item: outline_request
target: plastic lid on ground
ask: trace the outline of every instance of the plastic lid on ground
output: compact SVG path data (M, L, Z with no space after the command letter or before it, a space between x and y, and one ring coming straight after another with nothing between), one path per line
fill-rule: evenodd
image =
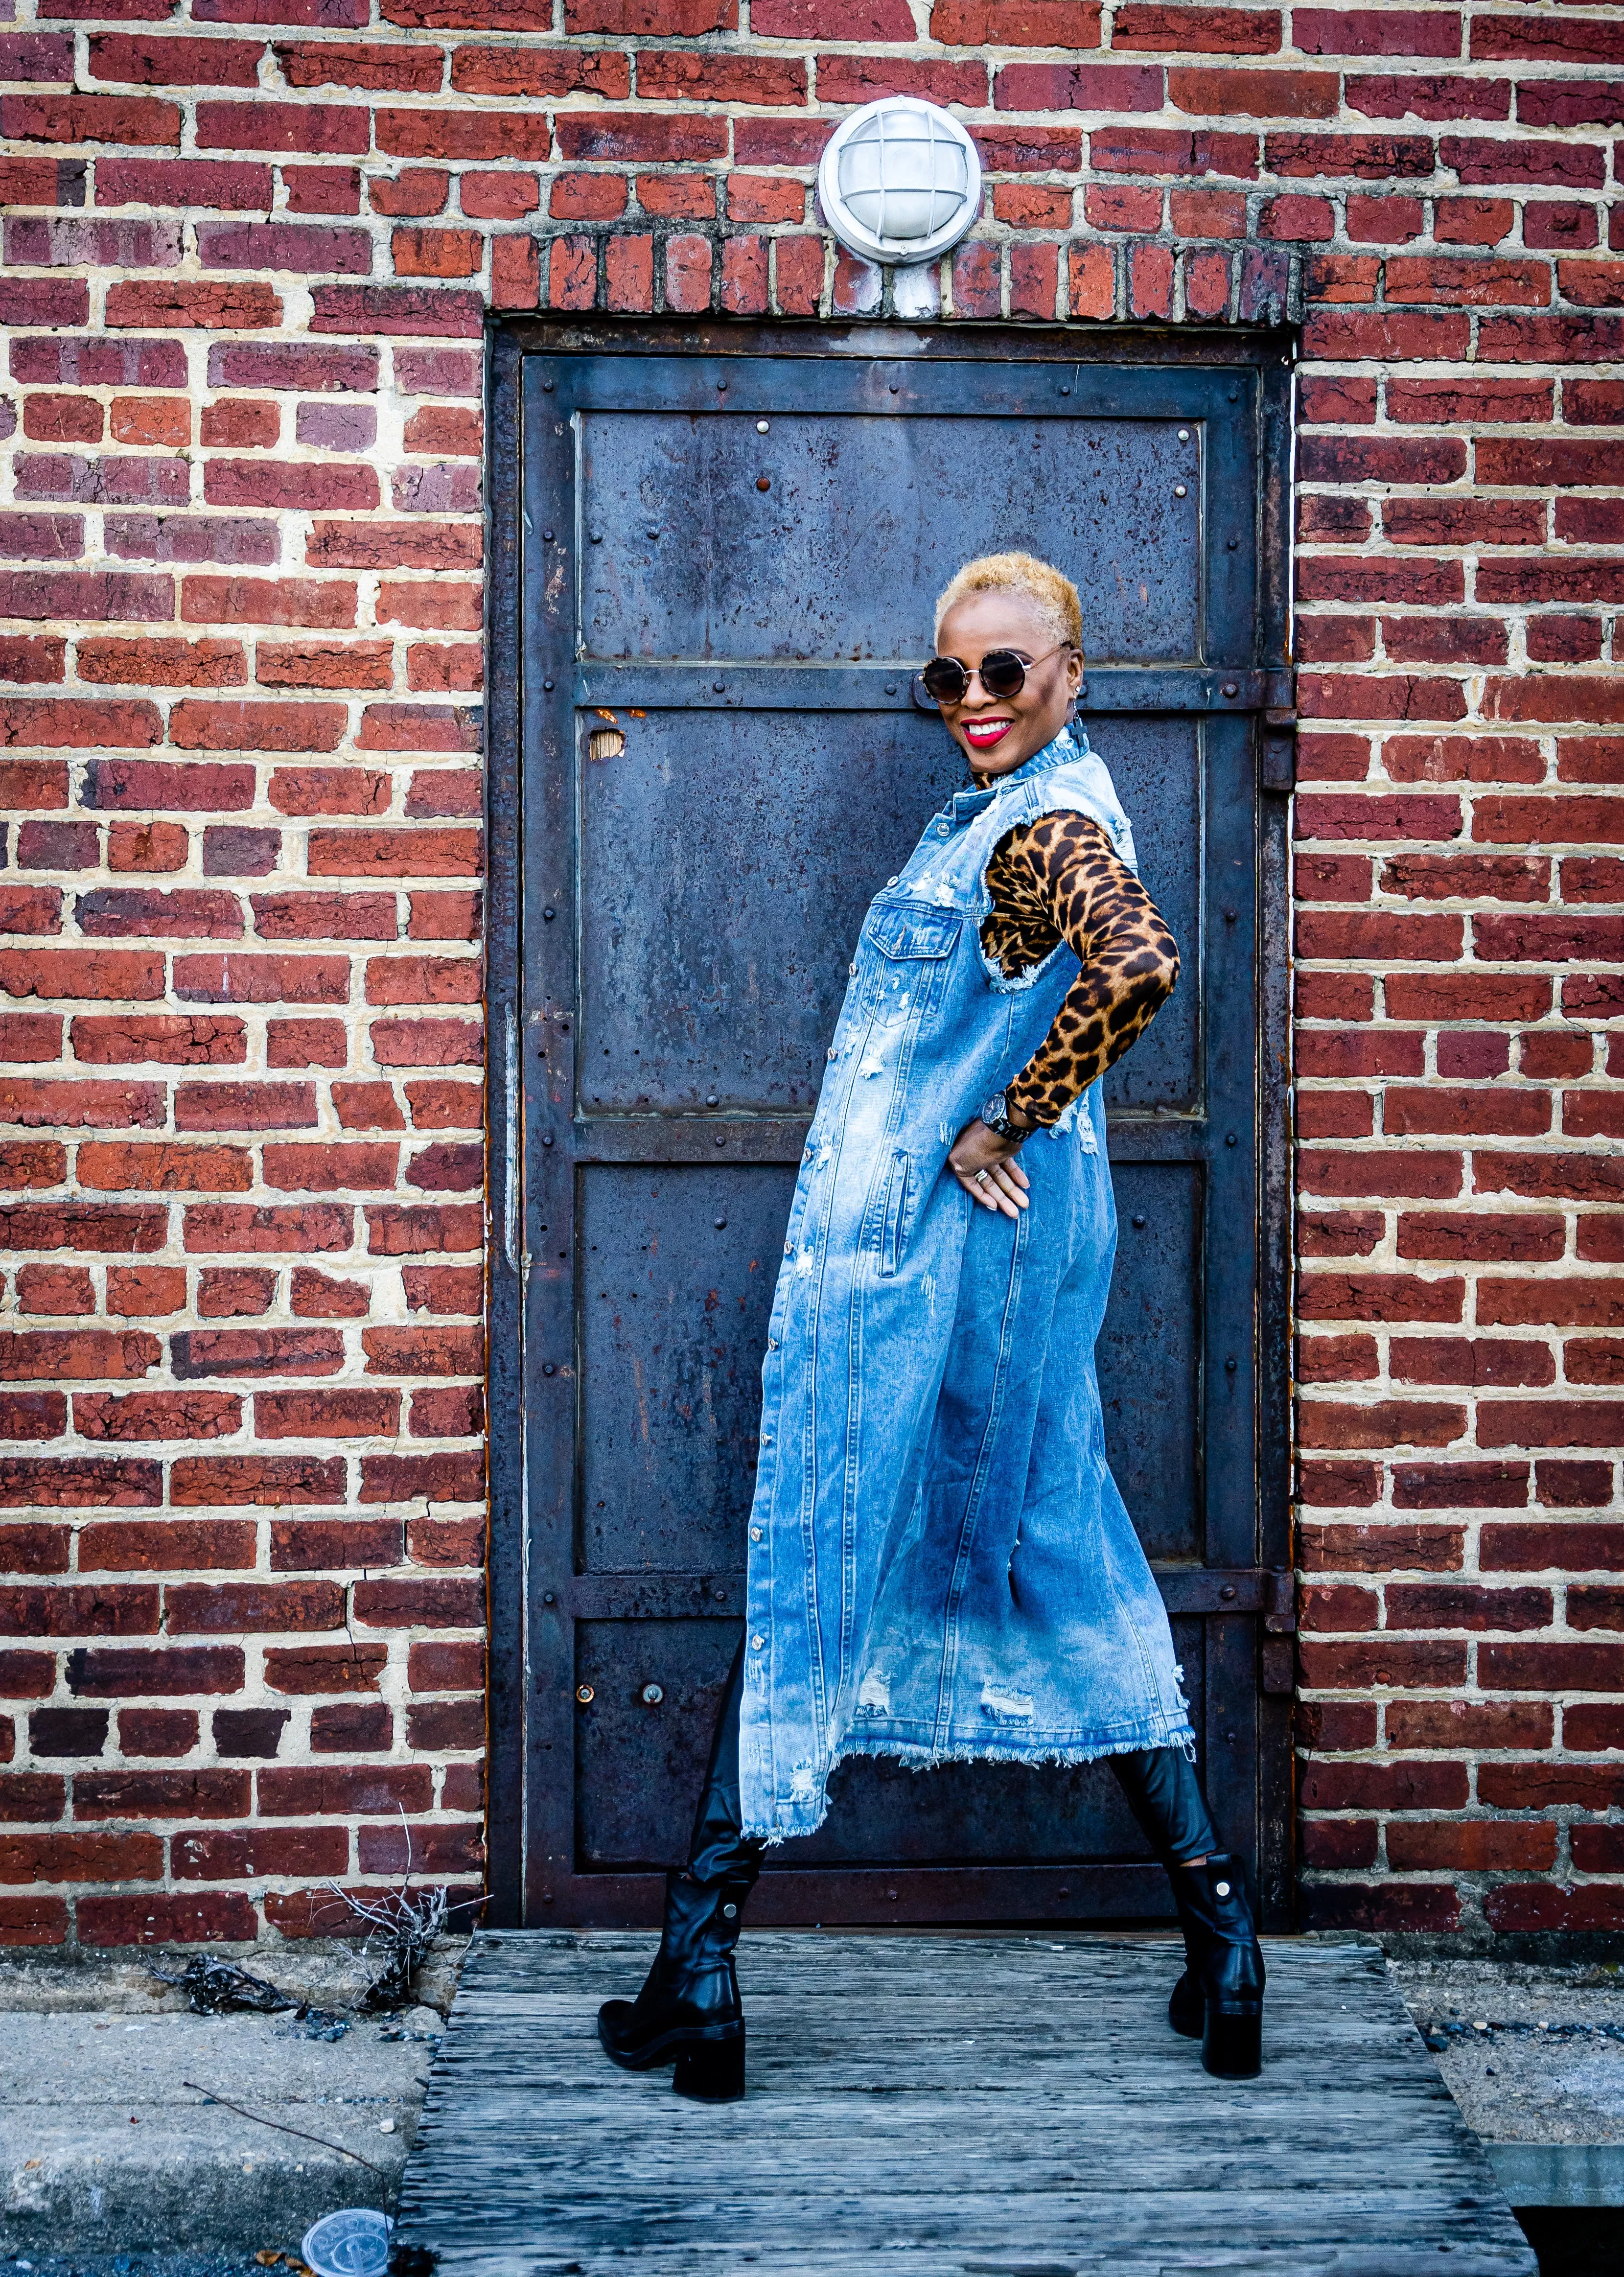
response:
M392 2221L380 2212L366 2208L344 2209L322 2217L305 2232L301 2245L301 2258L317 2277L384 2277L388 2266Z

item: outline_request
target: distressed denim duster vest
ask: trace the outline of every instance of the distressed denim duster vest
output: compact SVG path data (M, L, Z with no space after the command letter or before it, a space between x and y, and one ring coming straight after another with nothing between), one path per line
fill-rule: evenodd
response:
M828 1774L848 1755L890 1755L920 1767L973 1758L1064 1763L1190 1739L1166 1612L1106 1459L1094 1351L1109 1292L1117 1225L1097 1085L1022 1150L1032 1205L1015 1222L972 1203L944 1166L950 1145L983 1100L1019 1072L1044 1037L1079 968L1064 943L1037 967L1008 979L982 954L987 861L1011 826L1059 808L1094 817L1132 866L1132 834L1104 765L1071 728L993 788L960 791L931 823L905 868L874 900L862 929L788 1224L764 1366L760 1455L750 1524L741 1771L744 1831L772 1841L813 1831L826 1816Z

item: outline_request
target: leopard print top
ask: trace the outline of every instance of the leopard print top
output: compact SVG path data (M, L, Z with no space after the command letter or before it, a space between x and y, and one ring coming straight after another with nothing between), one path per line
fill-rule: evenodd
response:
M993 903L980 934L986 956L1010 979L1042 962L1064 938L1082 965L1045 1039L1006 1093L1012 1120L1052 1125L1073 1099L1131 1047L1173 989L1180 968L1177 947L1157 908L1136 877L1116 856L1102 826L1083 813L1060 811L1017 826L1000 841L985 872Z

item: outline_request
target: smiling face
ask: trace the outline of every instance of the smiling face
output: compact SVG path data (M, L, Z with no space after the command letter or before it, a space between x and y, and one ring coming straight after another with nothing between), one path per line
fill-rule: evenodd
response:
M987 652L1013 650L1028 666L1024 686L1010 698L988 695L977 673L960 702L940 706L944 724L969 758L975 776L983 780L1003 775L1023 765L1058 734L1082 680L1083 659L1079 650L1059 643L1049 615L1027 594L1008 589L972 593L955 604L942 620L936 653L957 659L969 672L977 669Z

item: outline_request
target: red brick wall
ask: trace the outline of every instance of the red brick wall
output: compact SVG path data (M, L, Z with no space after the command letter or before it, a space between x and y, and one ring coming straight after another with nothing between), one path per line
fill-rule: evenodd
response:
M1617 11L1491 6L1182 6L1119 1L690 0L379 1L152 0L48 0L0 42L9 370L0 409L0 778L11 823L0 891L5 1274L0 1935L96 1943L306 1929L326 1878L365 1885L403 1854L454 1880L480 1862L479 335L487 308L842 316L876 307L881 280L832 251L809 198L817 151L842 108L896 88L953 103L978 135L989 176L984 221L944 270L947 318L1300 322L1300 1033L1306 1893L1311 1920L1502 1930L1624 1923L1624 1562L1614 1446L1624 1425L1618 1017L1624 1013L1623 740L1610 608L1624 590L1623 327Z

